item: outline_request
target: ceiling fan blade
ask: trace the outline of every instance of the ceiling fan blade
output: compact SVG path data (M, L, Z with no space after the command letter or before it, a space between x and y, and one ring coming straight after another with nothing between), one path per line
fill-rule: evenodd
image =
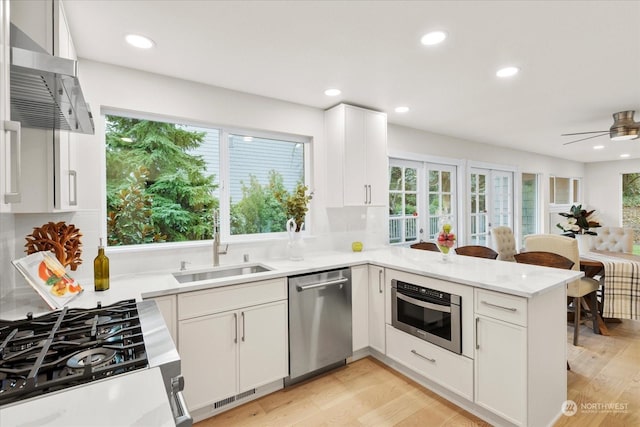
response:
M572 141L564 143L563 144L563 145L567 145L582 141L599 137L606 135L608 132L602 134L588 137Z
M573 133L561 134L561 136L567 136L580 135L587 134L600 133L602 134L607 133L610 131L608 130L604 131L600 131L584 132Z

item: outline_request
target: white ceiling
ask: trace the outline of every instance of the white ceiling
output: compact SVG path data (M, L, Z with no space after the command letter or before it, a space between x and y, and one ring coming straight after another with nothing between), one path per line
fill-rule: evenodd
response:
M607 136L563 146L571 138L559 136L563 133L606 130L613 124L612 112L636 109L636 121L640 121L640 1L180 1L109 1L63 0L72 35L79 57L125 66L325 109L342 101L388 112L389 122L479 142L505 146L585 162L617 160L623 152L640 159L640 141L613 142ZM153 50L141 51L126 45L122 37L131 31L149 36L158 44ZM431 48L420 44L421 35L436 28L447 31L450 37L442 44ZM495 71L506 64L521 67L521 74L507 81L495 78ZM322 93L327 87L339 87L343 94L334 99ZM392 111L398 105L408 105L412 111L402 115ZM604 144L606 149L595 152L593 145Z

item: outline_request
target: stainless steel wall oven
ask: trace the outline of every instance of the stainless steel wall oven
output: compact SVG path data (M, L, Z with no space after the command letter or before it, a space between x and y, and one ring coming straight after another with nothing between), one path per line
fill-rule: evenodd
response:
M392 321L392 326L398 329L458 354L462 354L461 329L461 296L455 295L393 279L391 283Z

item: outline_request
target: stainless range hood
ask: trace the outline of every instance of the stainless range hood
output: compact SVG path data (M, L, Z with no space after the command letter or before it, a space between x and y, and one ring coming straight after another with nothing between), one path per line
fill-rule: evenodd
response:
M77 75L77 61L50 55L16 26L11 23L11 54L10 85L11 119L20 122L23 127L65 130L93 135L95 130L92 115L88 105L84 99Z

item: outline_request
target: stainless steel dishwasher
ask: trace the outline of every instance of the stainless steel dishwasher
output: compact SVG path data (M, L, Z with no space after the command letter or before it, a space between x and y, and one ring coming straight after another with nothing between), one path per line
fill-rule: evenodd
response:
M345 364L347 358L352 356L352 315L351 270L348 268L290 277L288 281L289 299L289 334L290 376L284 380L286 385L298 382L325 371Z

